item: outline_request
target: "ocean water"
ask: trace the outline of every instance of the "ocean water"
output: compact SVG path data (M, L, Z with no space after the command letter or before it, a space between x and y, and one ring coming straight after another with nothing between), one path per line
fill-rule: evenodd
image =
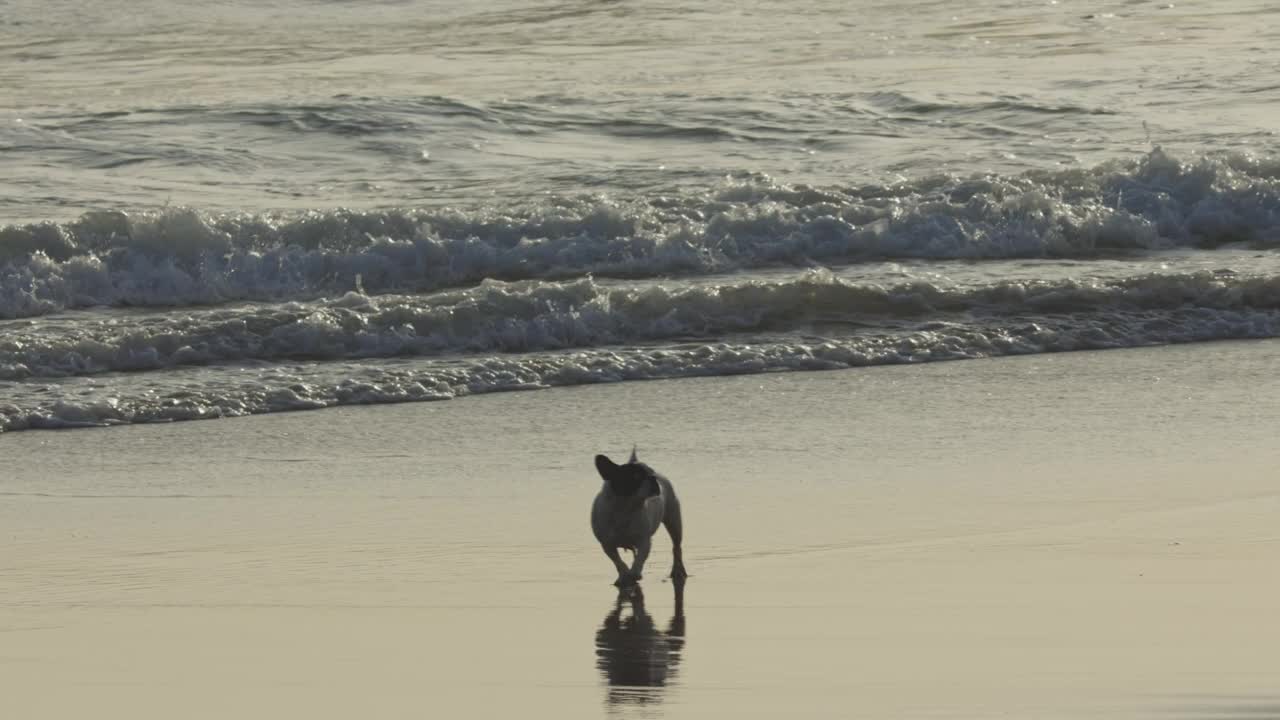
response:
M0 431L182 420L359 404L436 400L489 392L649 379L866 366L1280 335L1280 163L1275 109L1280 97L1280 5L1252 0L1201 3L1120 1L830 2L458 2L10 0L0 18Z

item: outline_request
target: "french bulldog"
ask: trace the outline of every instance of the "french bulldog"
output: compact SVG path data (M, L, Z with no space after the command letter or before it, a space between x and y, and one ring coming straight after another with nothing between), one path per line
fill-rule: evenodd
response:
M674 562L670 577L681 582L688 576L682 561L682 524L680 504L670 481L647 465L638 461L634 448L630 460L625 464L616 464L603 454L595 456L595 465L604 482L593 503L591 514L591 524L594 535L617 570L618 576L614 584L620 587L635 585L641 578L643 568L651 549L651 539L660 525L665 525L673 544ZM619 557L620 548L634 552L634 561L630 568Z

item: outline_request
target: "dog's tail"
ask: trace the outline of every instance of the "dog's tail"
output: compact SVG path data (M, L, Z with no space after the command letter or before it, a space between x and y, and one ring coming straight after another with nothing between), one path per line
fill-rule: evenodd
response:
M633 444L633 450L629 459L629 463L637 463L637 446Z

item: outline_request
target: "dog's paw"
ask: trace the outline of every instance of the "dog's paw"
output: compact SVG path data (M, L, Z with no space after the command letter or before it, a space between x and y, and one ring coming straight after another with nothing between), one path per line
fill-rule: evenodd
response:
M683 565L674 566L669 578L674 581L682 581L688 578L688 574Z
M617 587L622 588L631 587L637 585L642 576L629 572L627 573L620 574L614 584Z

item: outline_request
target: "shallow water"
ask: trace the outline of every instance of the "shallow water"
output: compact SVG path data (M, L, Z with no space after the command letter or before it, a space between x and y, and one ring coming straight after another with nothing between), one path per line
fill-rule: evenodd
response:
M205 423L5 435L4 454L14 471L0 475L1 666L5 668L7 708L22 717L224 718L248 707L281 717L344 718L372 710L382 717L643 717L892 717L1179 718L1244 716L1274 703L1276 532L1280 380L1274 372L1275 341L1048 355L910 367L643 383L482 397L464 402L349 408ZM643 459L671 478L681 496L689 581L681 597L661 577L673 561L668 538L660 531L643 580L643 604L616 596L613 567L592 540L587 514L600 482L590 460L596 452L625 457L635 442Z

